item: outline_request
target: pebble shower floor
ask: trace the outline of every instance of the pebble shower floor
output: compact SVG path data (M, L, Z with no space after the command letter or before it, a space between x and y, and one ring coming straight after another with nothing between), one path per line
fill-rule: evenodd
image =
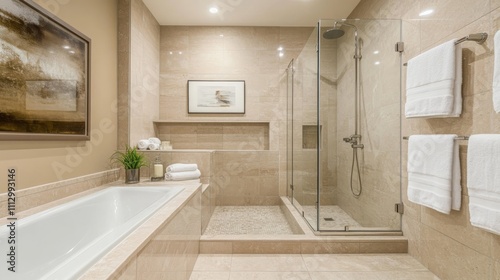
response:
M279 206L217 206L203 235L283 235L294 234L282 211Z

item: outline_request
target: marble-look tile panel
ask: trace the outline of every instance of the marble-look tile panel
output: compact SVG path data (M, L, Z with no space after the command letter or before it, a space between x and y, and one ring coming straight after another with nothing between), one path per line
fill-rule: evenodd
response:
M190 280L229 280L230 278L230 272L226 272L200 271L193 271L191 275Z
M464 245L437 231L427 226L420 224L423 228L421 235L421 253L424 264L439 277L445 279L456 279L460 278L467 279L492 279L491 275L493 264L493 260Z
M427 0L419 2L421 10L433 8L434 12L421 22L421 33L422 47L426 48L437 42L458 30L475 21L490 12L490 5L489 1L460 0L460 5L457 5L456 1L449 0L436 2L431 0ZM469 8L474 6L474 9Z

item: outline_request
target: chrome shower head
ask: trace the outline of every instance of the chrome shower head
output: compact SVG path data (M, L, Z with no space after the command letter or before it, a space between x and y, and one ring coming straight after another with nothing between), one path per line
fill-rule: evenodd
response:
M346 32L340 29L334 28L328 30L323 33L323 38L328 39L336 39L342 37L345 33Z
M338 21L334 22L333 28L328 30L323 33L323 38L328 39L337 39L341 37L345 34L345 31L339 28L342 26L348 26L354 28L356 33L357 33L357 29L356 26L345 22L336 22Z

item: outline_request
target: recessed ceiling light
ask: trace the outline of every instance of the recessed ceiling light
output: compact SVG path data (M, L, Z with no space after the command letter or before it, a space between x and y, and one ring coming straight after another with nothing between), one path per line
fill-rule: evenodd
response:
M425 10L420 13L419 12L419 16L426 16L431 14L435 11L432 9L427 9L429 10Z
M282 48L281 46L277 48L278 51L282 51L283 50L283 46Z
M74 54L75 54L75 51L69 51L69 53Z
M210 13L215 14L219 12L217 11L219 11L217 7L211 7L209 10Z
M218 36L223 37L224 37L224 34L221 34Z
M284 55L283 51L282 53L281 51L279 54L279 57L283 57Z
M65 49L70 49L70 46L66 45L62 47Z
M380 64L380 61L377 61L373 64L378 65Z
M180 51L177 53L180 55L182 55L182 52Z
M372 53L374 54L379 54L379 51L377 50Z

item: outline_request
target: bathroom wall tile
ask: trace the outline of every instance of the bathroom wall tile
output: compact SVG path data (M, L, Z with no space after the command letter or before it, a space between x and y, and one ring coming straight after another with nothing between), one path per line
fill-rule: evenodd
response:
M421 21L421 35L423 48L426 48L437 42L443 38L449 35L489 13L491 4L486 1L462 0L460 5L456 5L455 1L441 1L437 2L430 0L420 1L420 8L423 9L434 8L434 13L428 16L425 21ZM475 8L470 10L471 5Z
M421 244L422 250L422 257L427 267L439 277L445 279L455 279L459 278L470 279L491 279L491 274L493 262L491 259L432 229L422 224L422 240Z
M496 261L495 264L493 274L493 279L500 279L500 261Z
M489 256L491 255L491 249L490 234L476 229L470 225L468 208L469 204L469 200L467 196L462 196L462 206L460 211L451 211L450 215L445 215L425 207L422 208L422 223L469 247L484 255Z

